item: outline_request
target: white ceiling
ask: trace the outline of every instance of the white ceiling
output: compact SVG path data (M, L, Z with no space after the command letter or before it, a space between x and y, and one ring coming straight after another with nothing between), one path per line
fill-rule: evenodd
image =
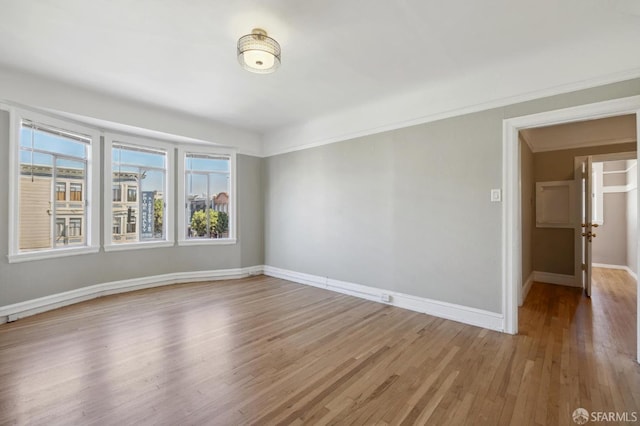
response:
M326 120L333 133L318 125L309 127L308 142L321 133L325 139L347 133L419 118L425 114L549 88L639 69L640 9L634 0L458 0L446 1L424 0L368 1L360 0L135 0L0 0L0 66L38 75L91 90L207 119L256 132L268 141L318 120ZM254 27L264 27L282 46L282 67L272 75L255 75L242 70L236 59L236 40ZM468 84L485 91L466 98L459 93ZM373 104L381 117L360 108ZM341 120L350 123L339 130ZM421 107L408 107L417 101Z
M521 134L533 152L553 151L557 150L624 143L636 142L636 114L630 114L586 121L576 122L521 130Z

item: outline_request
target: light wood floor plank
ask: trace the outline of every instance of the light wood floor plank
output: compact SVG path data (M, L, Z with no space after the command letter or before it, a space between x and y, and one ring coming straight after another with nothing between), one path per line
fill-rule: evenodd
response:
M520 313L520 335L511 336L260 275L242 280L176 285L101 298L0 325L0 424L67 425L179 424L332 425L470 424L571 425L573 409L640 413L640 366L635 362L636 284L625 271L595 268L592 299L586 298L580 289L535 283Z

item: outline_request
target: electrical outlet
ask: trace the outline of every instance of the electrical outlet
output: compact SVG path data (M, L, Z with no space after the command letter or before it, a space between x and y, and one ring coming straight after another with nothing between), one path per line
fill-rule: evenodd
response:
M501 200L501 190L499 189L491 189L490 196L491 202L500 202Z
M391 295L384 293L382 294L381 295L381 301L386 303L390 303L391 301Z

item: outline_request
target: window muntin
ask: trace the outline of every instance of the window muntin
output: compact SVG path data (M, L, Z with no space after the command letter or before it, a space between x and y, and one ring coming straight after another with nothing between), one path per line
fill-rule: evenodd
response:
M228 155L203 154L198 153L186 153L183 158L184 164L185 198L185 230L184 239L189 240L211 240L230 239L232 226L230 218L230 205L233 195L231 190L232 166L232 158Z
M91 137L20 117L18 135L18 148L17 195L14 222L17 218L17 238L12 234L11 253L15 254L41 252L63 248L88 246L87 238L83 237L72 239L67 238L66 219L73 217L87 220L87 207L85 203L77 203L67 199L66 192L67 184L79 184L86 187L89 171L89 160L92 141Z
M113 140L110 145L111 171L110 177L112 190L109 211L112 225L110 228L112 245L125 246L132 243L166 242L172 240L168 236L168 231L166 222L167 212L166 202L167 184L170 171L169 150L157 149L140 144L131 144Z

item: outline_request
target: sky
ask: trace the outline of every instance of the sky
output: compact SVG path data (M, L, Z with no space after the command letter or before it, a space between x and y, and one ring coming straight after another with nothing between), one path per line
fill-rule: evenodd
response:
M211 196L223 191L228 192L230 161L226 159L214 158L204 158L188 156L185 162L185 170L196 172L187 176L186 183L188 195L196 195ZM145 178L142 183L142 191L164 191L164 173L159 170L152 170L147 167L165 168L166 156L159 153L127 150L114 147L112 151L112 157L113 171L129 171L139 173L146 171ZM23 127L21 131L20 147L29 148L33 145L34 149L39 149L56 152L82 160L87 158L86 149L87 145L78 141L41 131ZM48 154L36 153L20 150L20 163L53 166L53 156ZM61 167L84 168L82 161L75 161L68 159L58 159L56 165ZM207 194L207 180L209 184L209 194ZM200 172L209 172L205 176Z

